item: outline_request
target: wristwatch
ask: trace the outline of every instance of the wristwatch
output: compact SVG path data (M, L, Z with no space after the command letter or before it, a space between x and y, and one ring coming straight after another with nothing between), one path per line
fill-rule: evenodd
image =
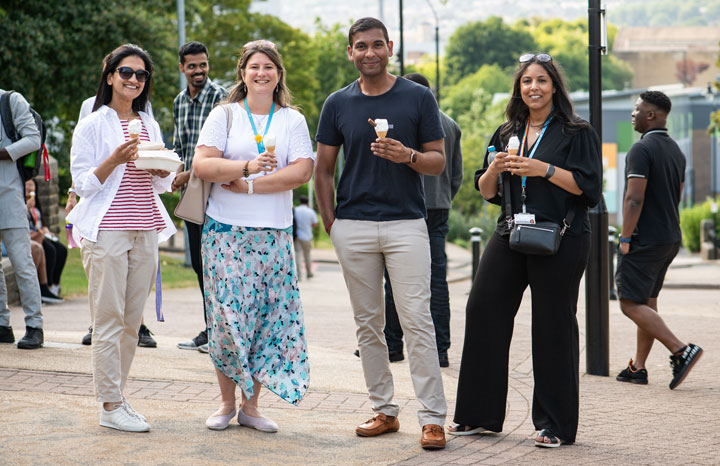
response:
M246 181L248 185L248 194L251 195L254 193L254 188L253 183L254 185L254 179L248 179Z
M417 161L417 154L412 148L411 151L409 163L411 164L415 164Z
M545 179L549 179L554 175L555 171L555 166L549 163L544 177Z

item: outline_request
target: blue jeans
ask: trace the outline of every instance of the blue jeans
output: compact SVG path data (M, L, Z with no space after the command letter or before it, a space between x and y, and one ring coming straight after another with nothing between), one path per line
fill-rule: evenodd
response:
M447 280L447 257L445 251L445 243L449 228L448 224L449 210L445 209L428 209L426 222L428 230L431 256L431 295L430 308L435 330L437 348L439 355L446 355L450 345L450 330L449 326L450 318L449 296ZM400 325L393 298L391 285L385 270L385 313L386 321L384 332L389 352L403 352L403 331Z

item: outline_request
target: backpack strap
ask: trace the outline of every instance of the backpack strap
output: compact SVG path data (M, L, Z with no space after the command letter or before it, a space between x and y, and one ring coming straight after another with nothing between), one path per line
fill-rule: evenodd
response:
M11 95L14 91L6 91L0 98L0 116L6 135L14 142L18 140L11 108L9 100Z

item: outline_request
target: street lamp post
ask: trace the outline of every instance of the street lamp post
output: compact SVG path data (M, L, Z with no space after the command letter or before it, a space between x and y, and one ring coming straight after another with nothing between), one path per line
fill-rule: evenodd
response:
M431 9L435 20L435 40L436 62L436 98L439 104L440 100L440 71L439 48L439 19L435 9L432 4L430 0L425 0Z
M178 48L185 44L185 9L184 0L177 0L177 5L178 37ZM179 72L179 80L180 90L184 89L187 85L185 75L181 72Z
M591 250L585 274L586 300L586 358L588 374L607 376L609 372L609 288L608 239L608 216L603 197L597 205L589 211L591 230ZM600 0L589 0L588 15L589 50L589 98L590 122L602 141L602 128L601 59L603 48L601 36L603 10L600 7Z
M404 35L403 12L403 0L399 0L399 25L400 45L399 52L400 72L400 76L403 76L405 74L404 67Z

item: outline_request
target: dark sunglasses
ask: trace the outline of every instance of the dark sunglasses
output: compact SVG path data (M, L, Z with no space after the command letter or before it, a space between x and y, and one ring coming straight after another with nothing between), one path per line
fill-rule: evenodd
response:
M523 55L519 59L519 63L525 63L530 61L534 59L538 62L543 63L552 62L552 57L548 54L545 53L537 54L528 53Z
M146 82L150 77L150 72L142 69L134 70L129 67L124 66L117 68L117 72L122 79L130 79L134 73L138 82Z

